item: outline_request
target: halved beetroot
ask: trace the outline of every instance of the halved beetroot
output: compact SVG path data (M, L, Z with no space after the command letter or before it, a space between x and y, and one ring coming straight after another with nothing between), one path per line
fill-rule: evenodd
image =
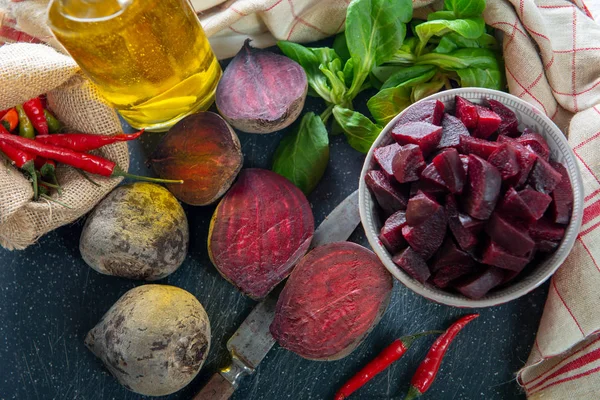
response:
M466 177L462 162L456 149L452 148L448 148L433 158L432 162L435 166L437 171L441 177L449 191L453 193L462 193L463 188Z
M380 232L379 238L383 244L391 253L395 253L408 245L402 234L402 228L407 224L405 211L398 211L389 217L386 221Z
M373 156L381 168L381 171L389 178L394 178L393 165L393 160L395 155L400 151L401 147L396 143L374 149Z
M529 182L537 191L545 193L551 193L562 180L562 175L557 171L546 161L538 157L529 177Z
M211 260L221 275L253 299L262 299L278 284L289 275L296 262L306 253L312 240L314 229L314 220L310 205L302 192L287 179L271 171L259 169L246 169L241 172L237 181L221 201L217 207L212 218L208 235L208 253Z
M407 273L418 281L424 283L430 276L430 271L426 263L422 257L410 247L406 248L392 258L393 262L400 267Z
M440 207L435 213L431 215L428 219L416 226L411 226L407 225L402 228L402 232L404 237L411 247L426 260L430 258L441 245L443 241L446 229L446 220L444 208Z
M498 143L506 143L514 149L516 153L519 166L519 173L506 182L518 188L523 186L529 177L530 172L538 157L534 152L513 139L502 135L497 138Z
M496 212L493 213L486 226L486 231L492 240L508 251L511 254L518 256L526 256L533 250L535 243L525 228L511 224L508 219Z
M444 112L444 104L437 100L428 100L415 103L407 108L397 122L396 126L402 125L411 122L421 121L440 126Z
M473 272L475 263L468 265L461 265L457 264L447 265L442 267L433 274L431 281L436 287L441 288L445 288L451 285L455 281L460 278L468 274Z
M455 96L455 115L464 125L467 129L472 130L477 127L478 117L478 113L476 108L474 104L467 100L459 96Z
M529 227L529 233L533 239L537 242L544 240L553 241L560 242L564 236L565 232L565 227L559 224L553 223L550 219L546 218L542 218L534 224Z
M566 224L570 221L574 200L573 191L567 170L564 165L553 161L549 161L552 167L561 174L562 178L551 194L552 199L551 212L554 223Z
M415 144L419 146L424 155L427 155L435 149L440 141L442 134L442 128L427 122L411 122L404 124L395 126L392 131L392 136L399 145Z
M483 159L475 155L469 155L469 168L468 181L463 198L465 210L471 217L482 220L489 218L494 209L499 196L501 185L501 176L497 169L492 165Z
M393 286L393 279L374 253L356 244L348 242L340 242L317 247L305 256L293 270L278 300L274 319L269 330L279 345L307 359L320 360L334 360L342 358L351 353L368 334L381 318L389 302Z
M474 260L469 254L457 248L451 236L447 235L442 246L438 251L430 264L432 273L435 273L443 267L455 265L462 266L466 272L474 265Z
M520 191L519 195L524 202L527 206L530 212L533 219L537 220L541 218L544 214L549 205L552 200L551 196L534 190L530 188L526 188Z
M442 137L437 147L439 149L449 147L455 147L459 145L461 135L465 135L469 136L469 132L462 122L457 118L451 115L446 113L442 120Z
M544 137L538 133L532 131L526 128L521 136L518 138L516 140L523 145L530 148L533 151L540 157L547 161L549 160L550 156L550 149Z
M461 135L459 139L459 144L457 149L461 154L468 155L473 154L487 160L493 152L497 150L500 146L499 143L464 135Z
M430 163L421 173L421 181L429 183L437 186L441 188L446 188L446 184L433 163Z
M499 115L494 112L486 107L478 105L474 105L478 115L477 120L477 125L473 132L473 136L476 137L486 139L490 137L494 133L497 131L502 121Z
M529 259L525 257L521 257L510 254L498 244L493 241L489 241L484 249L481 262L485 264L514 271L521 271L526 266L529 261Z
M416 195L409 199L406 211L406 221L409 225L414 226L419 225L436 213L441 206L437 203L435 199L421 191L419 191Z
M409 144L401 147L400 149L395 155L392 162L392 168L395 179L401 183L409 182L418 180L421 172L425 167L425 162L420 147L414 144Z
M507 107L498 101L491 99L487 99L488 104L493 111L500 116L501 120L502 120L498 128L499 135L505 135L511 137L515 137L520 135L518 128L518 121L515 113Z
M517 156L516 152L513 147L506 144L502 144L499 148L492 153L487 160L491 164L498 169L500 173L503 180L507 180L512 177L518 174L520 170L519 165L517 160Z
M480 272L465 279L461 279L458 283L453 285L460 293L472 299L479 299L485 296L489 291L503 282L505 273L502 269L493 266L489 266Z
M399 210L405 210L407 205L408 198L403 192L401 187L397 184L391 182L384 173L378 170L370 170L365 177L365 182L370 190L376 198L377 202L384 212L386 216L388 216Z
M459 213L456 202L453 195L448 195L446 199L446 211L449 227L452 233L462 250L468 251L472 250L478 243L478 235L485 225L485 221L476 220L465 214Z

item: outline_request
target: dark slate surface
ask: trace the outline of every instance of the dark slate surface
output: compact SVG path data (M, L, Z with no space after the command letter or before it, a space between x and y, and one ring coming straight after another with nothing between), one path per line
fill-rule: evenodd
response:
M0 399L66 399L123 400L144 398L121 387L102 365L83 345L85 335L120 296L141 282L100 275L88 267L79 256L78 243L83 224L82 220L47 235L25 251L12 252L0 250ZM547 290L546 284L528 295L505 305L479 310L481 317L468 326L449 351L437 379L425 399L516 399L525 398L514 379L515 373L527 359L542 312ZM244 379L233 399L331 399L336 389L366 362L397 337L424 330L443 329L451 322L468 311L436 304L416 295L397 281L390 306L381 321L362 345L346 358L335 362L317 362L305 360L275 345L253 376ZM186 388L163 399L190 399L214 372L229 363L225 343L252 308L255 302L243 296L218 274L207 256L206 241L208 226L214 207L185 207L190 225L190 251L183 265L174 274L159 282L181 287L195 295L205 307L211 322L213 341L207 361L196 379ZM348 146L343 136L331 137L331 162L321 183L309 197L317 224L346 196L356 189L363 156ZM433 339L421 338L406 355L356 394L356 399L402 399L411 376ZM245 158L245 167L269 168L272 154L284 132L267 135L239 134ZM132 156L131 172L149 174L143 162L161 135L147 134L142 142L130 145ZM358 228L350 240L368 246L362 228ZM306 109L318 112L323 109L323 103L310 98Z

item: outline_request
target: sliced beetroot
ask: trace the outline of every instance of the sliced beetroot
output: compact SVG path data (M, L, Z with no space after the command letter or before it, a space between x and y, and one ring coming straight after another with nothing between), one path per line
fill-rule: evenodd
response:
M507 180L512 177L518 174L520 170L517 158L517 154L513 147L512 147L507 144L502 144L499 148L492 153L487 160L491 164L499 171L503 180Z
M426 263L422 257L410 247L406 248L392 258L393 262L400 267L407 273L418 281L422 283L426 282L430 276L430 271Z
M473 132L473 136L484 139L488 138L497 131L502 121L499 115L494 112L486 107L478 105L474 105L478 115L477 120L477 125Z
M392 131L392 136L399 145L415 144L420 147L424 155L427 155L435 149L440 141L442 134L442 127L426 122L411 122L404 124L395 126Z
M479 299L485 296L489 291L503 282L505 274L502 269L493 266L489 266L481 271L465 279L461 279L459 283L453 285L460 293L472 299Z
M511 218L515 218L520 219L528 223L535 222L536 218L526 202L524 200L514 188L510 187L506 192L498 207L505 215L509 215Z
M551 196L544 193L539 192L530 188L525 189L520 191L519 195L523 201L527 206L534 220L538 220L543 216L545 212L552 200Z
M546 161L538 157L534 166L530 173L528 182L539 192L550 193L555 189L562 179L561 173L557 171Z
M544 240L560 242L564 236L565 232L565 227L562 225L554 223L548 218L542 218L534 224L529 227L529 233L533 239L537 242Z
M440 209L440 206L433 197L421 191L419 191L416 195L409 199L406 211L406 221L409 225L414 226L419 225L429 218Z
M437 170L436 166L431 162L421 173L421 181L432 184L437 186L441 188L446 188L446 184L441 176Z
M547 161L549 160L550 156L550 149L544 137L538 133L525 129L522 136L516 139L520 144L529 148L534 152L540 157Z
M469 132L462 122L457 118L451 115L446 113L443 118L442 123L442 137L437 147L439 149L449 147L455 147L459 145L461 135L465 135L469 136Z
M435 273L443 267L455 265L463 267L466 273L474 264L474 260L469 254L457 248L451 236L447 235L441 247L438 251L430 264L432 273Z
M501 176L497 169L492 165L483 159L474 155L469 155L469 168L468 181L463 198L465 210L471 217L482 220L489 218L494 209L499 196L501 185Z
M389 217L386 221L380 232L379 238L383 244L388 250L392 254L397 252L408 245L402 234L402 228L407 224L405 211L398 211Z
M455 96L455 115L464 125L467 129L472 130L477 127L478 117L478 113L475 105L469 101L459 96Z
M446 219L444 210L441 206L435 213L431 215L428 219L416 226L411 226L407 225L401 229L404 237L411 247L426 260L430 258L441 245L443 241L446 229Z
M519 166L519 173L506 182L518 188L523 186L527 180L532 169L538 157L534 152L521 144L514 139L502 135L498 137L498 143L506 143L514 149L516 153Z
M549 253L553 253L558 247L560 242L556 241L544 240L540 240L536 242L535 248L536 252L538 252L544 254Z
M486 226L486 231L492 240L508 251L511 254L518 256L526 256L533 250L535 243L525 228L520 226L514 225L506 218L497 212L493 213Z
M494 112L500 116L501 122L498 128L499 135L505 135L511 137L517 137L520 133L518 129L518 121L516 116L514 112L504 105L498 101L492 99L488 99L487 101L490 107Z
M388 306L393 287L393 279L374 253L356 244L348 242L340 242L317 247L300 260L290 276L277 302L275 315L269 330L279 345L307 359L324 360L336 360L344 357L355 349L377 323Z
M411 122L416 122L421 121L440 126L444 112L444 104L437 100L428 100L416 103L407 108L397 122L396 126L402 125Z
M237 181L221 201L214 213L208 236L208 252L211 260L220 273L244 293L254 299L262 299L278 284L289 275L296 263L307 251L314 233L314 220L310 205L302 192L287 179L271 171L258 169L244 169L240 174Z
M573 191L567 170L564 165L557 162L549 161L552 167L561 174L562 178L551 194L552 200L551 209L551 213L554 223L566 224L570 221L574 200L573 195Z
M516 256L509 253L499 245L493 241L489 241L484 249L481 261L482 263L504 269L515 271L521 271L526 266L529 261L529 258Z
M454 237L462 250L468 251L472 250L478 243L478 234L482 229L485 223L484 221L476 220L465 214L459 213L456 202L453 195L448 195L446 199L446 211L449 227Z
M445 288L451 285L455 281L460 278L474 271L474 263L468 265L454 264L443 266L433 274L431 281L436 287L441 288Z
M500 144L496 142L487 141L487 140L476 138L469 136L462 135L459 139L459 144L457 149L461 154L468 155L473 154L487 160L493 152L497 150L500 146Z
M374 149L373 156L381 168L381 171L389 178L394 178L393 165L393 160L395 155L400 151L401 147L396 143Z
M425 163L422 152L419 146L414 144L409 144L401 147L400 149L395 155L393 159L392 166L393 173L396 180L401 183L409 182L418 180L421 172L425 167Z
M444 150L444 151L433 158L432 163L435 165L436 169L447 187L451 193L460 193L462 192L466 177L462 162L456 149L452 148Z
M365 177L365 182L370 190L376 198L377 202L384 212L386 216L388 216L399 210L405 210L408 201L407 197L403 192L399 185L391 182L384 173L378 170L372 170L367 173Z

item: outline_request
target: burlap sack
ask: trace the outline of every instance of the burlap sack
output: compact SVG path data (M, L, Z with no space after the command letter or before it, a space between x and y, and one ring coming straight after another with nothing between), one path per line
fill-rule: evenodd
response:
M76 63L70 58L45 45L39 44L17 43L0 46L0 109L5 109L22 103L33 97L46 93L50 109L69 131L103 134L114 134L122 131L116 112L102 101L96 88L81 76ZM58 179L63 189L62 196L52 195L71 209L44 199L33 201L33 191L30 183L21 172L2 160L0 167L0 245L8 249L23 249L32 244L41 236L58 227L72 222L88 212L120 182L120 178L106 178L93 175L96 186L70 167L60 166L57 173ZM130 164L126 142L103 147L97 154L113 161L126 170Z

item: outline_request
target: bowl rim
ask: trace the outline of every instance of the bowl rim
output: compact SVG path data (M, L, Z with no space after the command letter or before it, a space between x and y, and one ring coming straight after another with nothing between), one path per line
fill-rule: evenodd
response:
M359 209L361 221L368 241L374 251L389 272L398 280L414 292L428 299L438 303L461 308L473 308L488 307L503 304L528 294L548 280L564 262L567 257L571 252L581 228L583 212L583 181L576 157L563 132L545 113L535 106L509 93L491 89L469 87L445 90L431 95L412 104L397 115L385 126L370 148L365 158L359 179ZM542 276L517 290L490 298L486 296L480 299L471 299L463 295L444 291L429 284L425 285L417 281L395 265L378 238L378 234L368 228L367 217L372 202L370 194L364 180L366 174L370 169L374 151L388 135L400 117L414 105L427 100L434 100L451 95L460 95L467 92L471 94L475 93L480 101L490 95L502 97L530 109L556 133L561 133L555 136L567 150L565 155L574 163L576 172L572 175L571 170L567 168L574 192L574 201L571 219L565 230L565 237L554 254L561 252L552 265ZM512 287L508 285L503 290Z

